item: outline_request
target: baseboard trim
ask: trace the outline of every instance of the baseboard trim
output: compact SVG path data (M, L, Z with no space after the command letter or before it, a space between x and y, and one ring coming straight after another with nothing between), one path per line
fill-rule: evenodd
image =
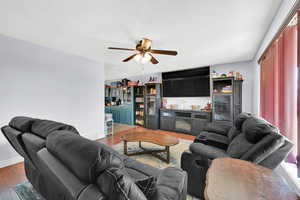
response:
M16 164L24 161L23 157L19 156L15 157L5 160L1 161L0 162L0 168L8 167L8 166Z

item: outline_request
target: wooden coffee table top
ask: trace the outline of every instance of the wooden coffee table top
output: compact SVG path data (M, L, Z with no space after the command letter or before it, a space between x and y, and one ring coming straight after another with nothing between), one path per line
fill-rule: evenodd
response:
M271 170L255 164L241 160L234 159L228 158L222 158L213 160L212 164L207 173L206 185L205 192L205 200L254 200L258 199L269 200L298 200L297 195L293 192L291 190L283 179L283 178L276 174Z
M155 144L162 146L173 146L178 144L179 143L179 139L173 136L161 134L162 133L148 132L135 131L128 133L121 137L123 141L130 142L147 142Z

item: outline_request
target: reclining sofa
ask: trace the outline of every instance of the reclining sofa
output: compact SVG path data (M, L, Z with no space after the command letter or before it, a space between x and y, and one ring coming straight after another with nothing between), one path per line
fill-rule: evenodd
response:
M25 163L25 170L27 178L38 192L47 200L144 200L148 199L155 200L186 200L187 176L183 170L175 168L158 169L141 163L126 156L120 154L111 148L99 142L92 141L81 137L76 129L72 126L65 124L47 120L43 120L24 117L15 117L10 122L8 126L4 126L1 130L10 143L19 154L24 157Z
M224 157L230 157L249 161L263 166L272 169L276 168L287 156L292 149L293 145L288 139L280 134L278 128L264 120L253 116L247 113L241 113L231 126L214 123L209 124L195 139L193 143L190 145L189 150L183 153L181 159L181 168L188 172L188 193L201 199L203 199L206 177L206 173L213 159Z

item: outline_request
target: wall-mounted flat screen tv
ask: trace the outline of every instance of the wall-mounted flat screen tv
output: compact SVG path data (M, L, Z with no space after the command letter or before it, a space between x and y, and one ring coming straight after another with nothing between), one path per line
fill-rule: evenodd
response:
M169 72L164 73L162 74L163 82L163 96L166 97L206 97L210 96L210 68L208 67L202 67L200 68L199 68L188 70Z

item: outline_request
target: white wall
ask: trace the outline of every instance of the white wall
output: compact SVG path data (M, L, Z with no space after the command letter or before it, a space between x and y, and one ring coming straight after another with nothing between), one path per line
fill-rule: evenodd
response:
M225 73L225 74L231 71L239 72L243 75L244 79L242 93L242 106L243 112L248 112L252 113L253 111L252 101L253 91L253 82L254 78L253 73L253 62L241 62L239 63L223 64L219 65L215 65L211 67L211 71L215 70L216 72L220 74Z
M272 23L263 40L253 61L254 65L254 75L253 96L253 110L255 114L259 115L260 111L260 66L257 62L264 51L270 43L278 31L285 20L290 11L297 0L283 0L281 5L275 17L274 18Z
M77 56L70 55L19 40L3 36L0 37L0 126L6 125L13 116L21 115L54 120L67 123L75 126L83 136L92 139L103 137L104 129L103 125L104 123L104 70L103 65ZM10 146L2 134L0 134L0 167L18 160L18 156Z

